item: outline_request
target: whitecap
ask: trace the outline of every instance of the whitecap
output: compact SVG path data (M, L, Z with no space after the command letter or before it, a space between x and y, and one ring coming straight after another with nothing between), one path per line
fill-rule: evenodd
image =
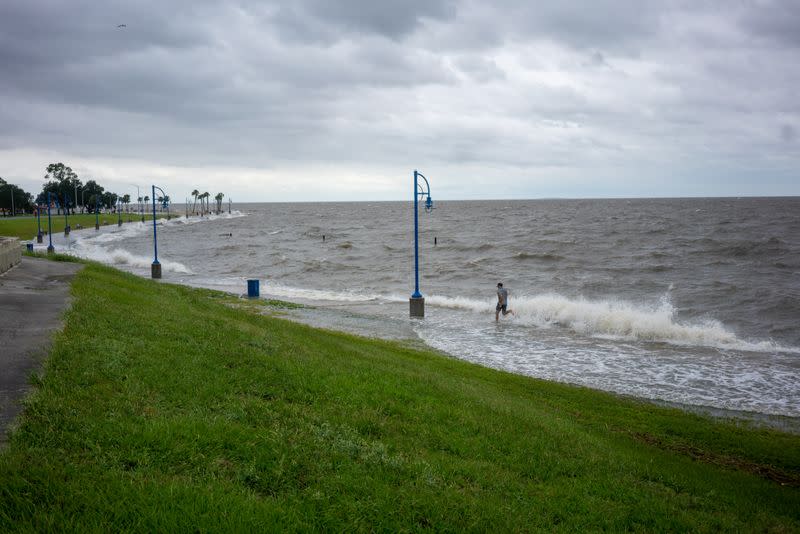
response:
M782 346L772 341L750 341L742 339L720 322L713 319L683 321L676 319L676 311L666 296L653 306L639 305L619 299L591 300L580 298L571 299L557 294L546 294L531 297L525 296L514 298L510 306L515 312L517 321L541 327L549 327L555 324L565 327L581 335L611 339L662 342L678 345L708 347L743 351L800 353L800 349ZM427 301L430 305L482 313L493 312L495 305L494 300L477 300L461 297L428 296Z

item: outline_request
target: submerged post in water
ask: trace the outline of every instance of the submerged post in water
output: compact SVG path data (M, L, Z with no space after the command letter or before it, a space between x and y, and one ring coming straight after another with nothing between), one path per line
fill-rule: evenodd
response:
M413 317L424 317L424 299L419 289L419 263L418 240L418 204L419 198L423 196L427 197L425 203L426 212L430 212L433 208L433 203L430 194L430 186L425 176L415 170L414 173L414 192L413 196L414 200L414 257L415 281L415 290L410 299L410 315ZM425 185L424 189L417 179L421 177Z

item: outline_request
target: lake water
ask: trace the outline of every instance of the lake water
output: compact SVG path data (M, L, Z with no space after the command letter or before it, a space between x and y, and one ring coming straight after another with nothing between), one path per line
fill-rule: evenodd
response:
M800 417L800 198L724 199L441 201L431 213L420 212L420 289L426 299L426 318L410 319L407 301L413 291L413 212L410 202L255 204L236 204L232 213L203 218L177 218L159 225L159 256L166 281L245 293L247 279L260 279L262 296L313 304L315 308L290 312L298 321L370 335L399 339L416 338L455 357L522 374L669 402L756 413ZM152 225L134 224L81 231L55 241L56 247L149 277L153 246ZM494 322L495 285L501 280L509 291L513 315Z

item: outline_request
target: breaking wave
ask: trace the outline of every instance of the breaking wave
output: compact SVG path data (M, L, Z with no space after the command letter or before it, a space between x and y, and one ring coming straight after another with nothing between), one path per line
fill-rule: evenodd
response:
M707 347L758 352L777 352L800 353L800 349L781 346L771 341L759 341L753 342L741 339L721 323L713 319L691 322L678 321L674 307L665 296L657 305L649 307L615 299L594 301L581 298L571 299L555 294L530 297L517 297L510 303L518 321L540 327L565 327L578 334L619 339L661 342L678 345ZM429 296L426 301L434 306L471 311L478 313L493 313L495 301L481 301L460 297Z
M146 232L152 231L152 220L144 223L140 222L127 223L113 231L98 234L90 233L86 234L82 232L74 234L76 238L75 245L63 252L83 258L114 266L121 266L136 269L148 269L152 263L152 257L136 255L122 248L112 248L112 244ZM158 226L168 226L191 225L219 219L229 219L247 216L238 211L234 210L230 214L226 213L211 216L186 218L177 216L170 220L162 219L157 220ZM161 258L162 271L184 274L194 274L187 266L179 262L165 260Z
M149 269L152 263L152 257L146 257L133 254L126 250L119 248L109 249L99 246L83 246L69 251L77 256L113 266L127 266L135 268ZM191 270L181 263L160 259L160 262L164 271L186 274L194 274Z

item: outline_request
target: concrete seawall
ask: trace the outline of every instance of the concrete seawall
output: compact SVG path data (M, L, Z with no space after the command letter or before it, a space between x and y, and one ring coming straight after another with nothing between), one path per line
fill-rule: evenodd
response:
M22 245L16 238L0 237L0 272L1 274L20 262L22 251Z

